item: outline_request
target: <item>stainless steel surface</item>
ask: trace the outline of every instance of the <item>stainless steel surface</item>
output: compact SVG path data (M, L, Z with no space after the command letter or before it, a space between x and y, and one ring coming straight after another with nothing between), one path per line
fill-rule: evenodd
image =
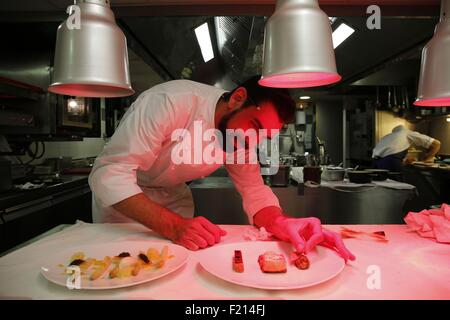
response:
M280 134L279 137L279 142L280 146L279 149L280 155L289 155L293 145L292 137L290 135L284 134Z
M71 16L58 27L55 55L55 60L53 78L49 90L54 93L85 97L118 97L132 95L134 92L131 86L129 71L126 39L121 29L116 25L113 12L110 8L108 0L77 1L80 9L80 28L69 29L67 22Z
M345 169L336 169L325 167L323 170L321 178L326 181L340 181L344 180L345 174Z
M289 185L290 179L290 173L291 167L288 165L279 165L277 173L273 175L270 175L270 182L271 186L276 187L284 187Z
M414 104L418 106L446 106L450 105L450 63L449 59L450 55L450 0L442 0L440 21L436 27L434 37L427 43L422 52L422 60L417 98Z
M314 216L319 218L325 224L398 224L403 223L404 212L402 210L406 202L414 196L414 191L389 189L380 187L367 189L361 188L360 192L341 192L326 187L312 188L304 188L304 194L299 195L296 186L290 186L285 188L272 188L273 192L277 197L284 212L295 217L307 217ZM249 222L242 208L242 199L229 178L223 177L208 178L194 181L190 186L193 195L195 206L195 215L203 216L215 223L230 224L245 224Z
M265 29L262 77L259 84L274 87L295 88L321 86L339 81L341 77L337 73L332 38L332 29L327 15L320 9L317 0L278 0L275 11L268 21Z

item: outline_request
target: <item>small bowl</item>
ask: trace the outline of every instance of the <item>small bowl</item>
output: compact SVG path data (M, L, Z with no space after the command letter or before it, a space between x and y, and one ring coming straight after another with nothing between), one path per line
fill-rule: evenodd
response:
M326 181L340 181L344 180L346 170L344 169L325 168L322 173L322 179Z
M368 171L349 171L347 172L349 180L349 181L353 183L363 184L366 183L370 183L372 180L372 178Z

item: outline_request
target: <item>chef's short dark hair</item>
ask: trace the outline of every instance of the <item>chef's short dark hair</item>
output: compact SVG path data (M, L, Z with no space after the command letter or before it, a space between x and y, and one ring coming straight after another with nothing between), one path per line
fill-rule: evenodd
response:
M292 98L287 89L265 87L258 84L258 82L261 76L257 75L243 82L230 92L226 93L223 97L227 101L233 93L240 87L244 87L247 91L247 95L251 98L247 99L246 103L243 107L249 106L255 103L259 105L265 102L270 102L274 105L281 120L285 123L292 123L295 118L295 114L296 106L295 102Z

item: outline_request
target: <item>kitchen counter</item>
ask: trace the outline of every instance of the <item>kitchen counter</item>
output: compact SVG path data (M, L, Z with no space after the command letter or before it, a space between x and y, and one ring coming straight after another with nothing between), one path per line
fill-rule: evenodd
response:
M32 190L13 190L1 193L0 194L0 211L19 205L23 205L27 203L41 198L50 196L75 188L86 186L88 185L88 176L84 175L61 175L60 182L54 183L50 185L45 185L41 188Z
M408 204L408 210L415 211L419 211L424 208L443 203L450 203L450 166L434 164L433 166L425 165L408 165L403 168L403 178L405 182L415 185L418 191L418 196Z
M407 201L415 197L416 191L413 185L406 189L390 188L374 184L355 187L346 186L332 187L330 183L317 188L304 187L299 194L298 187L293 185L286 187L272 187L272 190L277 197L283 210L290 215L298 217L316 216L325 224L395 224L403 222L403 218L406 214L404 206ZM193 181L190 186L194 198L195 214L204 216L217 224L244 224L248 223L247 217L242 208L242 201L230 178L216 176ZM392 187L397 187L394 182Z
M72 224L79 220L88 221L92 221L91 212L91 193L86 175L62 175L60 180L46 185L39 189L22 191L20 190L14 190L4 193L0 193L0 254L8 250L12 250L17 246L61 224Z
M324 283L304 289L271 291L244 287L221 280L210 274L199 265L201 251L191 252L186 265L173 273L159 279L133 287L110 290L71 290L48 282L40 273L42 263L55 252L72 247L113 241L142 240L163 240L140 224L90 224L79 222L78 223L0 258L0 298L43 299L226 299L234 300L245 299L429 299L450 299L450 245L436 243L432 240L419 237L416 233L408 231L406 225L369 225L345 226L356 230L369 231L377 231L384 230L390 242L384 243L367 240L345 239L346 246L357 256L356 261L350 262L338 276ZM241 225L223 225L228 234L223 239L223 244L244 241L242 236L245 230L253 227ZM381 289L369 289L367 283L373 268L379 268ZM331 230L338 231L340 226L325 226ZM190 290L179 290L183 288Z

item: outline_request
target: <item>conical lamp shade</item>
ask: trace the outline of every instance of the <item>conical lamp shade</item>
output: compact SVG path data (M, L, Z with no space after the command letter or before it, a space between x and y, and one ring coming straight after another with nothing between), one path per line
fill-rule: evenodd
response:
M317 0L278 0L274 14L269 19L265 29L262 76L259 82L260 85L271 87L297 88L321 86L337 82L342 78L337 72L332 39L332 30L328 16L320 8Z
M436 27L435 33L433 37L424 48L422 52L422 58L419 84L417 100L413 103L417 106L450 106L450 16L450 0L443 0L441 7L441 19L439 23Z
M54 93L82 97L115 97L128 96L134 94L130 80L126 39L122 31L115 23L114 15L109 6L109 0L82 0L77 3L80 8L80 28L69 29L65 20L58 28L57 35L53 76L49 91Z

